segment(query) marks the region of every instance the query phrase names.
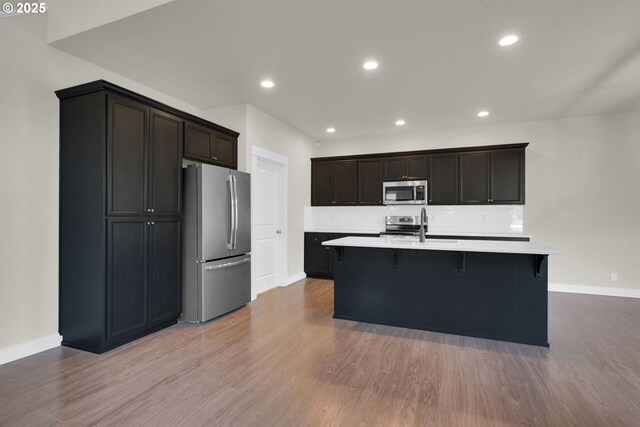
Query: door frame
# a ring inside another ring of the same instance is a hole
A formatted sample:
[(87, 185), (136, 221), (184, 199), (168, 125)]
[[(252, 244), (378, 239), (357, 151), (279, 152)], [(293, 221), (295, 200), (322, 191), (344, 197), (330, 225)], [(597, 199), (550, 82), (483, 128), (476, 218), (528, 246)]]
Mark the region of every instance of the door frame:
[[(282, 232), (281, 238), (277, 239), (278, 251), (276, 270), (276, 286), (284, 286), (287, 284), (288, 272), (287, 256), (288, 224), (287, 218), (288, 198), (288, 159), (284, 156), (255, 145), (251, 147), (252, 165), (251, 173), (255, 175), (257, 168), (259, 159), (278, 164), (282, 170), (279, 175), (278, 190), (279, 199), (277, 203), (279, 207), (279, 221)], [(256, 239), (257, 206), (258, 194), (256, 180), (252, 178), (251, 183), (251, 202), (253, 207), (251, 210), (251, 227), (252, 231), (251, 236), (252, 251), (251, 274), (251, 300), (257, 299), (257, 266), (258, 264), (256, 248), (257, 248)]]

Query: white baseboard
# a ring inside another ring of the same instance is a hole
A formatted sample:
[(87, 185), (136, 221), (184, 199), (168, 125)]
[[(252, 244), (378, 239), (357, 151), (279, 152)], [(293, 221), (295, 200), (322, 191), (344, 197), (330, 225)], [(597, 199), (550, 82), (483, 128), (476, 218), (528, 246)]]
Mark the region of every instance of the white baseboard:
[(559, 292), (583, 294), (621, 297), (636, 298), (640, 298), (640, 289), (606, 287), (595, 286), (576, 285), (549, 283), (548, 286), (548, 290), (554, 292)]
[(4, 364), (59, 346), (62, 340), (62, 338), (58, 333), (54, 334), (16, 345), (4, 349), (0, 349), (0, 365)]
[(284, 287), (288, 286), (298, 281), (306, 278), (306, 274), (304, 272), (300, 272), (300, 273), (295, 274), (288, 277), (285, 284), (280, 286)]

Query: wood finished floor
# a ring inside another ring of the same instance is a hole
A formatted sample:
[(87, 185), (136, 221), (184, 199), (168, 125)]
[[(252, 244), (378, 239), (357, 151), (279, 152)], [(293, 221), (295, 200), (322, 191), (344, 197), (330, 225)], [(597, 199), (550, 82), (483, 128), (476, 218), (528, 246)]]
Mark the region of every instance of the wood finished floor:
[(332, 281), (308, 280), (267, 292), (247, 306), (213, 322), (198, 326), (180, 324), (100, 356), (62, 347), (50, 350), (0, 367), (0, 426), (74, 425), (233, 426), (549, 426), (640, 426), (640, 300), (555, 293), (549, 295), (551, 349), (332, 319)]

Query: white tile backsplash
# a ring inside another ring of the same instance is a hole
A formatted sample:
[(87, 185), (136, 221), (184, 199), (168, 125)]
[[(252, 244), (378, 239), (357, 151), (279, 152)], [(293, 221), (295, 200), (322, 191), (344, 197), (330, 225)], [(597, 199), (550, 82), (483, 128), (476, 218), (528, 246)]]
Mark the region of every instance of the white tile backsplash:
[[(481, 206), (427, 206), (429, 231), (436, 232), (497, 233), (510, 233), (517, 234), (524, 232), (523, 205), (498, 205), (488, 206)], [(378, 232), (384, 230), (384, 217), (388, 215), (420, 215), (421, 206), (404, 206), (344, 207), (312, 207), (308, 206), (304, 208), (304, 231), (369, 232)]]

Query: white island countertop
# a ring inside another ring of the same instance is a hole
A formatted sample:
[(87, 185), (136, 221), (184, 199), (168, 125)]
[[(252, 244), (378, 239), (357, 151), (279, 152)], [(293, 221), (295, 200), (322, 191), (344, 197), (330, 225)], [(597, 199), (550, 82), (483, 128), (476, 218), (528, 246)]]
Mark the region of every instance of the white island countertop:
[(326, 241), (321, 244), (328, 246), (361, 247), (377, 248), (400, 249), (428, 250), (447, 251), (474, 252), (507, 253), (522, 254), (545, 255), (554, 255), (559, 254), (559, 252), (533, 242), (511, 241), (476, 240), (427, 239), (427, 241), (420, 243), (417, 237), (413, 238), (391, 236), (375, 237), (362, 237), (352, 236)]
[[(512, 239), (531, 239), (530, 235), (521, 233), (495, 232), (465, 232), (441, 231), (443, 232), (435, 231), (427, 231), (425, 236), (448, 236), (461, 237), (497, 239), (507, 238)], [(323, 233), (346, 234), (378, 234), (386, 230), (372, 230), (348, 231), (336, 229), (305, 229), (304, 233)]]

